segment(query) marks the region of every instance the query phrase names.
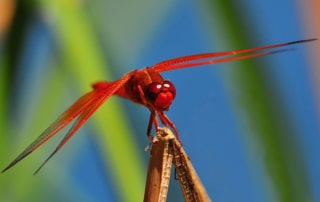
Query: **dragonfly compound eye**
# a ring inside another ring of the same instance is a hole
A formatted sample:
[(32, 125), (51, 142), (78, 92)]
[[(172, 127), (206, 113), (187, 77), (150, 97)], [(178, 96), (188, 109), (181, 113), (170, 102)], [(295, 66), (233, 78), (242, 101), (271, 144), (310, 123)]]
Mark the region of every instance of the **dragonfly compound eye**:
[(164, 111), (164, 110), (168, 110), (172, 102), (176, 95), (176, 91), (174, 85), (169, 81), (165, 80), (163, 83), (155, 82), (151, 83), (147, 88), (146, 92), (146, 96), (151, 103), (153, 104), (156, 109)]
[(170, 92), (171, 92), (173, 96), (173, 100), (175, 98), (176, 94), (176, 90), (174, 84), (168, 80), (165, 80), (163, 83), (163, 89), (165, 89)]

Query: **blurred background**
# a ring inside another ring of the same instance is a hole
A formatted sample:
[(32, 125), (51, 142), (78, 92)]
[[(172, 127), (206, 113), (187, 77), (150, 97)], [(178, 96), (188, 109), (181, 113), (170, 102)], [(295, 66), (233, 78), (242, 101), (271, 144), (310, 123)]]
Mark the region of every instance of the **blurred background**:
[[(91, 83), (101, 80), (114, 80), (131, 70), (152, 65), (163, 60), (185, 55), (206, 52), (228, 51), (310, 38), (320, 37), (319, 18), (319, 1), (279, 0), (260, 1), (248, 0), (240, 1), (155, 1), (139, 0), (133, 1), (91, 0), (22, 1), (0, 0), (0, 169), (4, 168), (72, 103), (83, 94), (89, 91)], [(177, 127), (186, 151), (213, 201), (233, 202), (306, 201), (320, 201), (320, 186), (319, 85), (319, 41), (296, 45), (292, 51), (260, 58), (195, 68), (166, 72), (162, 75), (176, 84), (177, 97), (167, 114)], [(63, 137), (65, 130), (9, 171), (0, 175), (0, 201), (18, 201), (142, 201), (149, 155), (144, 149), (148, 142), (146, 131), (149, 115), (148, 109), (113, 96), (93, 116), (72, 139), (35, 177), (31, 175), (52, 151)], [(184, 201), (178, 182), (171, 178), (168, 201)]]

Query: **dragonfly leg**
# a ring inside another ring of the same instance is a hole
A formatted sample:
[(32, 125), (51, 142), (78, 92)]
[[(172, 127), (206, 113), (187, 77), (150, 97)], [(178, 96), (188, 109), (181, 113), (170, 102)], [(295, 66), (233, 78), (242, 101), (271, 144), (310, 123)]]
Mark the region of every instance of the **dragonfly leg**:
[(176, 127), (172, 121), (168, 118), (169, 117), (165, 115), (163, 111), (157, 111), (158, 113), (158, 115), (163, 125), (167, 127), (168, 125), (173, 129), (176, 136), (179, 141), (181, 142), (180, 139), (177, 128)]
[(158, 122), (156, 116), (156, 114), (154, 110), (150, 109), (151, 114), (150, 114), (148, 126), (147, 131), (147, 136), (148, 138), (152, 143), (153, 139), (153, 138), (151, 134), (152, 126), (154, 123), (156, 131), (158, 127)]
[(138, 85), (137, 87), (138, 91), (141, 101), (143, 104), (143, 105), (148, 106), (148, 104), (143, 90), (141, 85)]

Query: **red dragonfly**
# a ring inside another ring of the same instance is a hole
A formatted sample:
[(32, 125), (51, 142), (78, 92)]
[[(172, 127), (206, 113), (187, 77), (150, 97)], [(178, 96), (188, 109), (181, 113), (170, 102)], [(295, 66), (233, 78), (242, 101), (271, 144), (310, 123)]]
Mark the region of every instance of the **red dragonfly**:
[(271, 49), (301, 43), (317, 40), (315, 39), (302, 40), (254, 48), (224, 52), (207, 53), (185, 56), (163, 61), (152, 66), (139, 70), (135, 70), (128, 73), (119, 79), (112, 82), (103, 81), (92, 84), (93, 90), (87, 93), (81, 97), (72, 105), (54, 122), (33, 142), (15, 159), (2, 171), (2, 173), (12, 167), (34, 151), (56, 134), (62, 129), (76, 118), (76, 120), (65, 136), (56, 148), (51, 154), (40, 166), (36, 171), (35, 174), (45, 165), (52, 156), (62, 148), (65, 144), (91, 116), (110, 96), (115, 95), (128, 99), (136, 103), (147, 107), (151, 112), (147, 129), (147, 137), (152, 140), (151, 132), (153, 124), (158, 130), (158, 122), (157, 115), (164, 126), (171, 127), (179, 140), (178, 130), (173, 123), (163, 112), (168, 110), (174, 99), (176, 94), (176, 90), (173, 84), (169, 81), (164, 79), (159, 73), (166, 71), (184, 68), (221, 63), (268, 55), (289, 50), (287, 49), (281, 49), (266, 51), (261, 50)]

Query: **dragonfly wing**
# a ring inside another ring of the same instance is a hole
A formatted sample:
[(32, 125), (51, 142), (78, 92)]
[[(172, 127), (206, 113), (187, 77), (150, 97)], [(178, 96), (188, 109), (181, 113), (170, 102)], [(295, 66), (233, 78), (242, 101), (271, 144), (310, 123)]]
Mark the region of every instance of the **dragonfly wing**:
[(99, 83), (99, 86), (105, 86), (105, 88), (101, 89), (97, 98), (77, 119), (76, 121), (62, 140), (56, 148), (50, 155), (40, 166), (36, 171), (34, 174), (37, 174), (44, 165), (62, 148), (72, 137), (79, 129), (91, 116), (104, 102), (120, 88), (129, 80), (130, 76), (129, 74), (129, 76), (125, 76), (119, 80), (116, 81), (111, 83), (103, 82), (104, 83)]
[(79, 129), (88, 119), (97, 109), (98, 107), (104, 103), (104, 101), (110, 96), (100, 95), (90, 106), (90, 107), (85, 110), (77, 119), (76, 121), (65, 136), (56, 148), (50, 155), (40, 166), (36, 171), (34, 174), (37, 174), (44, 165), (62, 148), (65, 144)]
[(80, 97), (72, 106), (71, 106), (53, 123), (42, 133), (38, 136), (38, 138), (34, 141), (16, 158), (1, 172), (4, 172), (10, 168), (23, 159), (31, 153), (38, 148), (62, 129), (87, 108), (91, 105), (90, 104), (94, 101), (96, 95), (96, 91), (92, 91)]
[[(115, 82), (109, 83), (109, 85), (105, 85), (105, 88), (103, 89), (94, 90), (86, 94), (81, 97), (71, 106), (52, 124), (33, 142), (16, 158), (4, 169), (3, 168), (2, 173), (12, 167), (31, 153), (38, 148), (77, 117), (81, 114), (86, 112), (93, 108), (97, 103), (99, 101), (103, 98), (101, 102), (98, 107), (109, 97), (129, 79), (132, 74), (127, 74), (120, 79)], [(82, 126), (85, 121), (82, 121), (73, 133), (73, 134)], [(95, 109), (90, 115), (97, 109), (96, 107)], [(106, 94), (102, 96), (103, 92)], [(68, 135), (71, 132), (69, 131)], [(90, 116), (86, 117), (89, 118)]]
[[(268, 55), (288, 50), (287, 49), (277, 50), (273, 51), (248, 54), (256, 51), (260, 51), (270, 49), (301, 43), (313, 41), (318, 39), (305, 39), (307, 40), (302, 40), (284, 43), (265, 46), (247, 49), (231, 51), (224, 52), (206, 53), (186, 56), (168, 60), (156, 64), (151, 67), (158, 72), (162, 72), (176, 69), (185, 68), (210, 64), (215, 64), (219, 63), (226, 62), (251, 58)], [(238, 55), (246, 53), (248, 55)], [(212, 58), (220, 57), (217, 59), (212, 59)], [(232, 56), (226, 58), (225, 56)]]

